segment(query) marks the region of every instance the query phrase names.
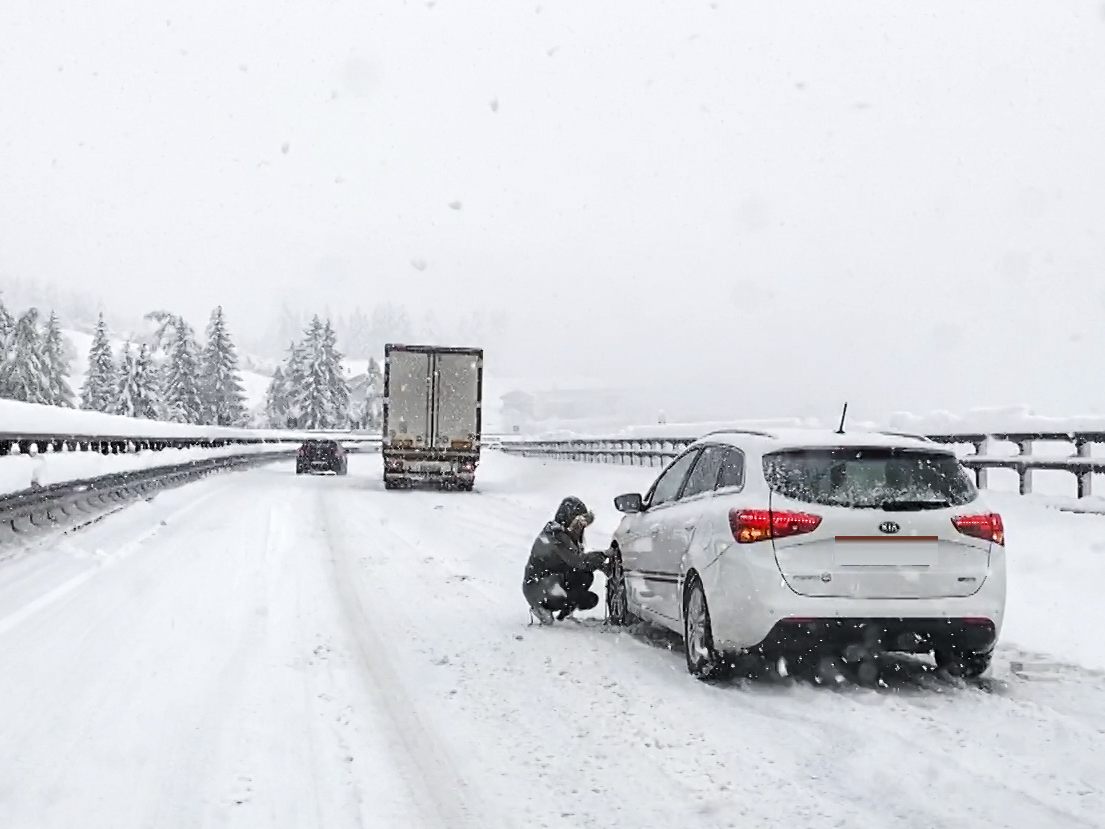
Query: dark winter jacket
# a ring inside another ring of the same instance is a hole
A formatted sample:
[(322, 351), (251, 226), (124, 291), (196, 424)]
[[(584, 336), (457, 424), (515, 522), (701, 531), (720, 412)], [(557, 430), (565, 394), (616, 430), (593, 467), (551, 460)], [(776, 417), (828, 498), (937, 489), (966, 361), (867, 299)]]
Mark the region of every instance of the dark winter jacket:
[(601, 552), (587, 552), (568, 532), (561, 524), (554, 521), (547, 524), (534, 542), (525, 572), (525, 582), (530, 583), (554, 573), (565, 574), (572, 570), (594, 571), (603, 567), (607, 556)]

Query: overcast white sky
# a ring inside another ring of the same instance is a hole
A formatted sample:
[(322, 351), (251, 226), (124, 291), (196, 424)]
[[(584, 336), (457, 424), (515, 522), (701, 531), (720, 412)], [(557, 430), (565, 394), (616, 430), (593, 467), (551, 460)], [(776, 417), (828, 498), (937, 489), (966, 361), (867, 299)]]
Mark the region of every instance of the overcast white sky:
[(332, 308), (387, 299), (446, 312), (484, 305), (510, 311), (516, 323), (489, 339), (506, 366), (653, 385), (723, 415), (820, 414), (846, 396), (867, 413), (1024, 402), (1053, 415), (1105, 409), (1105, 7), (1100, 0), (709, 2), (410, 2), (247, 0), (4, 1), (0, 6), (0, 273), (89, 289), (128, 313), (169, 306), (199, 319), (220, 302), (243, 333), (263, 329), (282, 301)]

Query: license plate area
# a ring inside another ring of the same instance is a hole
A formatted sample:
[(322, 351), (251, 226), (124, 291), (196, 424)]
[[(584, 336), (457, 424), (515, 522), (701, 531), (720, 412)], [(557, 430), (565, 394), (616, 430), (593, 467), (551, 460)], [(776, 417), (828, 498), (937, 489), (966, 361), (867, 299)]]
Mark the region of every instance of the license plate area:
[(938, 564), (938, 541), (936, 537), (910, 536), (893, 539), (882, 537), (850, 536), (837, 536), (834, 545), (834, 563), (841, 567), (929, 567)]

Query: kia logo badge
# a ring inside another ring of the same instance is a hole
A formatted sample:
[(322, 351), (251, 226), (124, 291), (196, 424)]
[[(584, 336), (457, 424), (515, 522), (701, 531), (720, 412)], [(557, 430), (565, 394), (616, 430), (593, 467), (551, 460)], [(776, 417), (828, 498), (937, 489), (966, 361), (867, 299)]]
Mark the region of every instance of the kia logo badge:
[(892, 521), (886, 521), (879, 525), (879, 530), (885, 534), (895, 534), (899, 532), (901, 528), (900, 525)]

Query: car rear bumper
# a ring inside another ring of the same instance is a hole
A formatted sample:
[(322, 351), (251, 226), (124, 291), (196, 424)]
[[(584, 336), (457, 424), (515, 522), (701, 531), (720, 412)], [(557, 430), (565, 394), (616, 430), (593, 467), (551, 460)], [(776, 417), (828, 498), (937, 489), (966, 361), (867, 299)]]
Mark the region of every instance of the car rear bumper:
[(876, 650), (912, 653), (926, 653), (932, 651), (947, 651), (961, 653), (988, 653), (995, 645), (997, 633), (993, 620), (980, 617), (962, 618), (848, 618), (788, 619), (777, 623), (757, 649), (769, 654), (781, 654), (821, 650), (842, 651), (853, 645), (860, 645), (866, 650)]
[(930, 625), (943, 625), (952, 632), (966, 620), (988, 620), (992, 625), (991, 645), (1001, 633), (1006, 597), (1004, 551), (999, 549), (991, 558), (989, 574), (977, 592), (966, 597), (897, 598), (812, 597), (798, 594), (782, 579), (770, 547), (766, 545), (758, 550), (732, 547), (700, 572), (706, 590), (715, 642), (722, 649), (740, 651), (776, 643), (780, 634), (805, 637), (805, 630), (794, 628), (791, 619), (814, 620), (822, 624), (818, 634), (825, 638), (851, 642), (857, 628), (855, 621), (889, 620), (887, 635), (880, 640), (887, 643), (895, 642), (898, 633), (931, 633)]

